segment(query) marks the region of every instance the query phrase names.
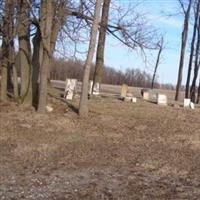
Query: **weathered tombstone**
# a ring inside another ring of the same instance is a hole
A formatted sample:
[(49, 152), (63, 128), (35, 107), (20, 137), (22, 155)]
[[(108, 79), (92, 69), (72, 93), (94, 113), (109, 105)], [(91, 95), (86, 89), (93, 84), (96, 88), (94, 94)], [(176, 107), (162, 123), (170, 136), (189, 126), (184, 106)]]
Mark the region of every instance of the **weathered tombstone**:
[(190, 106), (191, 100), (187, 98), (185, 98), (184, 101), (184, 108), (189, 108)]
[(195, 106), (193, 102), (190, 103), (190, 108), (193, 109), (195, 109)]
[(147, 100), (156, 101), (157, 99), (157, 92), (156, 94), (155, 90), (149, 89), (143, 89), (141, 90), (141, 94), (143, 98), (143, 99), (149, 101)]
[[(100, 93), (100, 84), (99, 83), (95, 83), (94, 86), (93, 91), (93, 95), (99, 95)], [(92, 93), (93, 81), (90, 81), (89, 95), (90, 94), (91, 96)]]
[(167, 105), (167, 96), (163, 94), (158, 94), (157, 97), (157, 104), (160, 105)]
[(99, 83), (95, 83), (94, 86), (93, 91), (93, 95), (99, 95), (100, 93), (100, 84)]
[(143, 91), (143, 99), (145, 100), (149, 100), (150, 98), (149, 92), (147, 91)]
[(120, 95), (121, 99), (124, 99), (126, 97), (128, 89), (128, 85), (124, 84), (122, 84), (121, 91), (121, 97)]
[(65, 95), (64, 95), (67, 100), (72, 100), (74, 95), (74, 93), (76, 89), (77, 83), (77, 79), (66, 79), (66, 80)]

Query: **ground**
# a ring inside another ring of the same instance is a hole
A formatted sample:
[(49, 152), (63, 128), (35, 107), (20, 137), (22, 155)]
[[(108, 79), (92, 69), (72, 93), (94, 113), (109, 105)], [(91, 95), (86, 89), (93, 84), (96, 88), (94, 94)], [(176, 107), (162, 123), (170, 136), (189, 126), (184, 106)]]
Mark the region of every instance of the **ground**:
[(116, 96), (103, 95), (89, 100), (90, 113), (88, 119), (80, 119), (76, 112), (78, 105), (78, 98), (69, 104), (53, 97), (49, 97), (50, 104), (54, 108), (53, 112), (42, 115), (36, 114), (34, 110), (20, 107), (14, 102), (6, 103), (0, 103), (0, 121), (1, 125), (0, 140), (0, 199), (10, 200), (19, 199), (35, 200), (46, 199), (50, 200), (79, 199), (115, 199), (119, 200), (138, 199), (200, 199), (200, 108), (193, 110), (170, 106), (164, 107), (138, 99), (138, 103), (124, 102), (120, 101)]

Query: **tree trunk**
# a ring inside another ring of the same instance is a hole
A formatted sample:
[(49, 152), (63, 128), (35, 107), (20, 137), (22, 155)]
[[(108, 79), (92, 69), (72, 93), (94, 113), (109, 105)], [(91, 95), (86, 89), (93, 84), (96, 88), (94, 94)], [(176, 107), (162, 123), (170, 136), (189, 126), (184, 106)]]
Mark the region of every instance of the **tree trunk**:
[(14, 13), (15, 1), (10, 4), (10, 9), (9, 26), (9, 30), (8, 34), (9, 40), (9, 53), (8, 70), (8, 91), (12, 93), (13, 91), (13, 84), (12, 80), (13, 70), (15, 62), (15, 58), (14, 41)]
[(82, 92), (80, 102), (79, 115), (82, 117), (87, 117), (88, 115), (88, 94), (89, 78), (90, 70), (94, 54), (95, 50), (96, 41), (98, 26), (102, 0), (96, 0), (95, 8), (94, 19), (92, 26), (90, 37), (90, 41), (89, 48), (88, 52), (87, 57), (84, 68), (84, 72), (82, 88)]
[[(11, 45), (13, 41), (13, 31), (12, 27), (13, 21), (12, 23), (13, 17), (13, 8), (14, 10), (13, 4), (11, 1), (7, 0), (5, 2), (4, 13), (5, 11), (3, 22), (3, 36), (2, 40), (1, 65), (2, 68), (1, 73), (1, 93), (0, 97), (2, 101), (6, 101), (7, 99), (7, 93), (8, 85), (10, 88), (11, 78), (11, 73), (10, 68), (12, 61), (10, 60), (11, 58)], [(9, 72), (8, 70), (9, 68)], [(9, 75), (9, 79), (8, 77)]]
[(9, 21), (10, 5), (9, 0), (5, 1), (5, 11), (3, 23), (3, 34), (1, 54), (1, 97), (1, 101), (6, 101), (7, 99), (7, 91), (8, 73), (8, 69), (9, 51), (9, 39), (8, 35), (9, 29)]
[(196, 36), (198, 21), (200, 9), (200, 1), (198, 0), (197, 2), (195, 14), (195, 20), (193, 28), (193, 33), (191, 45), (189, 62), (188, 66), (188, 70), (186, 84), (185, 98), (189, 98), (190, 94), (189, 95), (190, 90), (190, 86), (191, 72), (192, 68), (193, 60), (195, 45)]
[(92, 92), (93, 94), (93, 91), (95, 83), (101, 83), (103, 74), (104, 60), (105, 40), (106, 42), (106, 31), (108, 23), (109, 12), (110, 4), (111, 0), (104, 0), (103, 8), (102, 12), (101, 23), (99, 34), (98, 45), (97, 50), (96, 63), (94, 76), (93, 81), (93, 85)]
[(189, 20), (190, 16), (190, 12), (192, 3), (192, 0), (190, 0), (189, 3), (187, 10), (185, 13), (184, 25), (182, 35), (182, 40), (181, 47), (180, 60), (179, 65), (178, 78), (176, 88), (175, 100), (178, 101), (179, 99), (179, 95), (181, 87), (182, 81), (182, 77), (184, 61), (186, 45), (187, 44), (188, 28)]
[(8, 45), (6, 44), (7, 42), (5, 41), (5, 37), (3, 37), (2, 49), (1, 56), (1, 101), (6, 101), (7, 99), (7, 76), (8, 72), (7, 68), (8, 64)]
[[(54, 13), (53, 14), (52, 29), (50, 41), (50, 50), (52, 57), (55, 50), (56, 42), (58, 35), (59, 32), (64, 23), (66, 15), (66, 5), (68, 1), (69, 0), (59, 0), (61, 1), (53, 2), (53, 9)], [(50, 69), (49, 67), (48, 76), (48, 82), (50, 85)], [(52, 59), (50, 59), (50, 64), (51, 66)]]
[(196, 95), (195, 96), (196, 90), (196, 82), (198, 75), (200, 62), (199, 58), (200, 42), (200, 16), (199, 19), (197, 27), (197, 32), (198, 32), (196, 48), (195, 57), (194, 73), (193, 79), (190, 90), (190, 93), (191, 101), (195, 103), (195, 99)]
[(48, 69), (50, 62), (51, 55), (50, 54), (50, 42), (52, 27), (52, 2), (48, 0), (43, 0), (41, 3), (41, 21), (40, 26), (42, 39), (43, 51), (43, 58), (42, 63), (40, 67), (40, 78), (39, 93), (39, 97), (38, 112), (41, 113), (45, 113), (46, 105), (47, 91), (47, 87)]
[(199, 81), (198, 91), (197, 100), (197, 104), (199, 104), (200, 102), (200, 78)]
[(27, 1), (25, 0), (19, 0), (19, 9), (18, 27), (19, 47), (19, 54), (21, 73), (21, 87), (20, 96), (22, 103), (26, 106), (32, 106), (32, 91), (31, 76), (32, 72), (31, 61), (31, 51), (29, 37), (29, 11), (29, 6)]
[(39, 82), (39, 72), (42, 60), (43, 52), (42, 43), (41, 34), (39, 28), (38, 28), (35, 35), (33, 39), (33, 49), (32, 64), (33, 68), (32, 77), (32, 97), (33, 105), (37, 110), (38, 102), (38, 94), (39, 88), (38, 90), (39, 85), (38, 80)]
[(160, 60), (160, 57), (163, 49), (164, 41), (163, 37), (162, 36), (160, 43), (159, 45), (158, 43), (159, 49), (157, 57), (156, 64), (154, 70), (154, 72), (152, 80), (151, 88), (154, 89), (154, 84), (156, 75)]

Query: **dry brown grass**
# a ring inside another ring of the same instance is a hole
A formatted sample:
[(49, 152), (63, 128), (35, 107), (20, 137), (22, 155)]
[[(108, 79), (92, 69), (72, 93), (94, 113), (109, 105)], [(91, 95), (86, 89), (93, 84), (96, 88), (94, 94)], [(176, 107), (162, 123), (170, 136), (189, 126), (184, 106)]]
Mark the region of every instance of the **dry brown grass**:
[(54, 111), (45, 115), (38, 115), (32, 110), (26, 110), (13, 103), (1, 104), (0, 118), (1, 122), (0, 143), (0, 175), (0, 199), (108, 199), (199, 199), (200, 191), (200, 109), (188, 110), (183, 108), (163, 107), (139, 99), (138, 103), (123, 102), (114, 97), (105, 95), (100, 98), (91, 98), (90, 103), (90, 113), (88, 119), (82, 119), (70, 108), (78, 106), (78, 100), (73, 101), (71, 106), (53, 98), (49, 99), (50, 104), (54, 107)]

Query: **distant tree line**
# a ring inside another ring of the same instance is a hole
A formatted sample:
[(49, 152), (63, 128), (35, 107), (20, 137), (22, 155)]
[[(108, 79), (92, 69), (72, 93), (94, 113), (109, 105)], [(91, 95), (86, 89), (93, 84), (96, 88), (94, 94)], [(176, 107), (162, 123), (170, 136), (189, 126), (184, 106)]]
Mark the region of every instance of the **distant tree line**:
[[(124, 71), (120, 70), (118, 70), (112, 67), (104, 66), (103, 74), (102, 79), (102, 83), (106, 84), (119, 85), (124, 84), (124, 83), (130, 86), (138, 87), (151, 88), (152, 80), (152, 76), (151, 74), (141, 70), (137, 68), (129, 68)], [(84, 70), (84, 62), (80, 60), (74, 60), (54, 59), (51, 65), (50, 70), (50, 78), (56, 80), (61, 80), (65, 81), (67, 77), (68, 78), (73, 78), (77, 79), (81, 81), (83, 76)], [(156, 79), (154, 84), (154, 88), (158, 88), (174, 90), (175, 86), (171, 84), (159, 84), (158, 80)], [(90, 75), (90, 80), (94, 79), (93, 78), (93, 75), (95, 71), (95, 65), (93, 64), (91, 68)]]

